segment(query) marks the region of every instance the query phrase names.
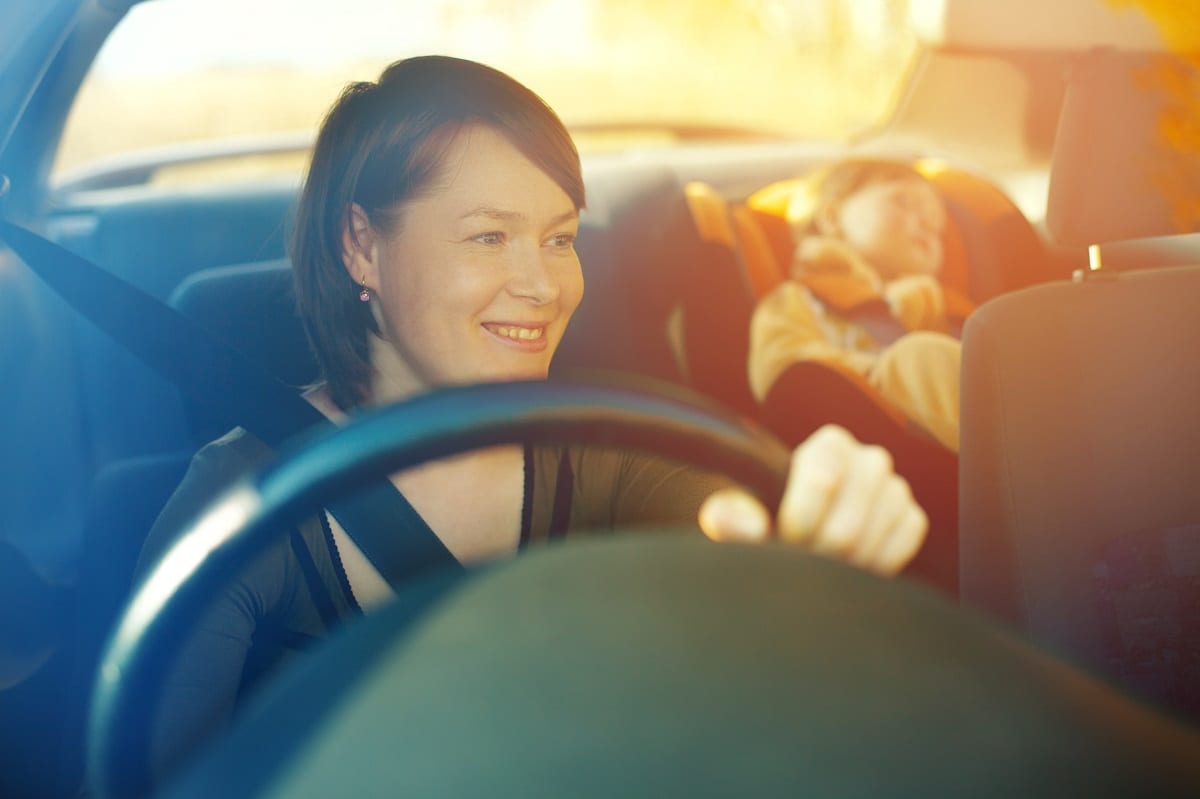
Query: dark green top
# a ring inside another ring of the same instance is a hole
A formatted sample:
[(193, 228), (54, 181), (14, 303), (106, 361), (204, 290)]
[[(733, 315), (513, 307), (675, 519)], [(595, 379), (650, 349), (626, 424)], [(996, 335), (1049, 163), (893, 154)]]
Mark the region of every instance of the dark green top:
[[(281, 538), (242, 572), (217, 599), (183, 649), (180, 661), (170, 674), (151, 735), (151, 758), (156, 776), (162, 776), (206, 734), (227, 721), (238, 699), (259, 677), (345, 618), (361, 612), (350, 590), (334, 542), (322, 518), (313, 518)], [(694, 526), (700, 503), (712, 492), (729, 484), (727, 479), (642, 454), (594, 448), (530, 447), (525, 453), (526, 477), (521, 546), (536, 545), (555, 537), (602, 534), (639, 525)], [(274, 452), (257, 438), (240, 428), (203, 448), (152, 529), (137, 567), (140, 574), (158, 558), (185, 524), (238, 477), (266, 461)], [(433, 534), (399, 492), (387, 523), (418, 528), (415, 532)]]

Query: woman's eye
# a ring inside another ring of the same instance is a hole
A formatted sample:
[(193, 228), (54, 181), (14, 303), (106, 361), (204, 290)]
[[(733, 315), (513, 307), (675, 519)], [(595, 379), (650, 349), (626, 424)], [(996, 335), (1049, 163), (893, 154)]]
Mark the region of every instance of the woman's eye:
[(486, 245), (499, 245), (504, 243), (504, 233), (497, 231), (490, 231), (475, 236), (473, 240)]
[(572, 234), (566, 233), (559, 233), (551, 237), (549, 242), (552, 247), (559, 248), (568, 248), (572, 246), (575, 238)]

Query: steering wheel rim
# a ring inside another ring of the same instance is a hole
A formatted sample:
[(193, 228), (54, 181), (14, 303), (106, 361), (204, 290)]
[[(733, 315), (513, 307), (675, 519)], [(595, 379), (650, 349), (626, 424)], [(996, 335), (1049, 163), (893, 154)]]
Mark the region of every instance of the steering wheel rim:
[(767, 431), (688, 391), (640, 379), (604, 384), (588, 381), (520, 381), (445, 388), (362, 414), (346, 426), (313, 432), (284, 447), (270, 465), (240, 479), (196, 517), (135, 590), (106, 647), (95, 683), (88, 732), (88, 764), (93, 786), (101, 797), (139, 796), (149, 789), (147, 746), (150, 722), (166, 673), (154, 664), (169, 661), (225, 577), (266, 549), (286, 524), (316, 513), (330, 499), (369, 480), (429, 461), (484, 447), (516, 443), (614, 446), (658, 454), (730, 476), (775, 508), (783, 495), (791, 452)]

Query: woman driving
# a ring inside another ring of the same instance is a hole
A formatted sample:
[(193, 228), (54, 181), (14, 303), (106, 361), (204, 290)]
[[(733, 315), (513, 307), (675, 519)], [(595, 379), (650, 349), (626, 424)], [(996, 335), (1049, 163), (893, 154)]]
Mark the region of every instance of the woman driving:
[[(324, 379), (307, 399), (333, 421), (436, 388), (474, 382), (543, 378), (584, 291), (581, 267), (573, 246), (585, 198), (578, 154), (562, 122), (536, 94), (501, 72), (471, 61), (433, 56), (403, 60), (388, 67), (377, 81), (350, 84), (328, 113), (319, 133), (297, 213), (293, 258), (299, 308)], [(883, 450), (861, 445), (840, 428), (827, 427), (796, 448), (784, 500), (774, 516), (756, 499), (723, 478), (637, 454), (583, 447), (504, 446), (437, 461), (390, 477), (397, 490), (378, 524), (431, 532), (464, 565), (501, 557), (554, 538), (608, 532), (634, 523), (696, 524), (715, 541), (755, 542), (778, 538), (883, 574), (893, 574), (914, 557), (928, 522)], [(150, 758), (159, 780), (230, 714), (239, 696), (261, 675), (343, 620), (394, 595), (386, 579), (328, 513), (304, 522), (235, 578), (190, 638), (170, 676), (156, 718)], [(144, 573), (187, 520), (235, 478), (272, 455), (270, 448), (240, 428), (202, 449), (151, 533), (138, 568)]]

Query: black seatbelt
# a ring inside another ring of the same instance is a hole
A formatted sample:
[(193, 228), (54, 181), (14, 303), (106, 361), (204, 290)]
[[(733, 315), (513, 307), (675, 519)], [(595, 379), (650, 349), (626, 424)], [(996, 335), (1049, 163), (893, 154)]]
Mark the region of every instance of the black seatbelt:
[[(175, 384), (183, 393), (213, 406), (275, 449), (300, 432), (331, 423), (293, 389), (259, 369), (241, 353), (213, 339), (206, 331), (168, 306), (80, 256), (20, 226), (0, 218), (0, 236), (31, 270), (85, 318), (156, 372)], [(459, 564), (433, 531), (408, 528), (403, 532), (371, 522), (379, 517), (372, 510), (396, 499), (397, 490), (385, 479), (329, 506), (328, 510), (385, 579), (392, 582), (434, 567)]]

